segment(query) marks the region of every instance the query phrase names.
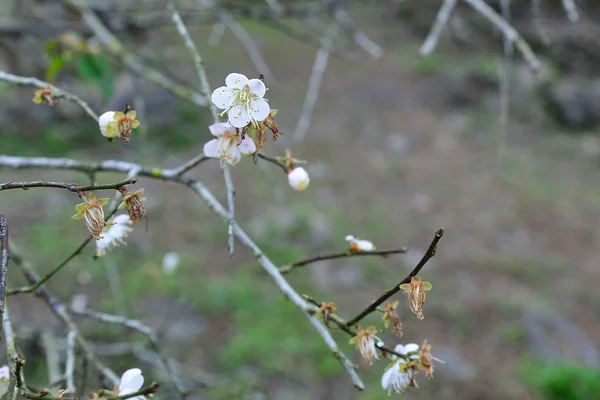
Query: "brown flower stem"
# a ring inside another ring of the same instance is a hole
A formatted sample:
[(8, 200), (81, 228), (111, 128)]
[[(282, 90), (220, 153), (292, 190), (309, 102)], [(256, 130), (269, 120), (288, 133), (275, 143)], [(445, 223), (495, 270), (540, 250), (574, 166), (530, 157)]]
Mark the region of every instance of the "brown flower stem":
[(257, 155), (258, 157), (274, 164), (280, 168), (287, 174), (287, 170), (284, 164), (281, 163), (275, 159), (264, 155), (259, 153)]
[(377, 299), (355, 317), (352, 319), (346, 322), (346, 326), (351, 326), (357, 323), (376, 309), (380, 305), (400, 290), (400, 285), (410, 282), (412, 277), (416, 276), (428, 261), (435, 255), (438, 243), (444, 233), (444, 229), (442, 227), (436, 231), (433, 239), (426, 252), (419, 262), (407, 277), (390, 289), (386, 291)]
[(344, 252), (315, 256), (304, 259), (291, 264), (280, 267), (280, 272), (284, 274), (288, 273), (294, 268), (302, 267), (309, 264), (325, 260), (361, 256), (375, 256), (386, 257), (391, 254), (401, 254), (405, 253), (409, 250), (403, 246), (402, 248), (387, 250), (381, 250), (365, 252), (353, 252), (348, 250)]
[(123, 181), (111, 184), (103, 184), (91, 183), (93, 184), (79, 186), (72, 183), (67, 183), (47, 181), (17, 182), (11, 182), (0, 184), (0, 191), (11, 189), (19, 189), (28, 190), (29, 188), (44, 187), (59, 188), (66, 189), (72, 192), (82, 192), (94, 190), (100, 190), (117, 189), (128, 184), (133, 184), (138, 181), (135, 179), (128, 179)]

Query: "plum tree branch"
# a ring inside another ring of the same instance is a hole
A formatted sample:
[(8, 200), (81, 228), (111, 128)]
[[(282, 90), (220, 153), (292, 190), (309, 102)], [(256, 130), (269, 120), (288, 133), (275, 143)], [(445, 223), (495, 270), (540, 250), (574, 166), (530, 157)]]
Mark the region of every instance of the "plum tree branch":
[(381, 296), (362, 311), (357, 316), (346, 322), (346, 326), (350, 326), (354, 325), (371, 313), (376, 310), (379, 305), (401, 290), (400, 286), (406, 283), (410, 283), (412, 277), (416, 276), (429, 260), (436, 255), (437, 245), (444, 233), (444, 229), (442, 227), (436, 231), (433, 239), (424, 255), (418, 263), (408, 275), (407, 277), (390, 289), (385, 291)]
[(16, 182), (11, 182), (0, 184), (0, 191), (11, 189), (20, 189), (27, 190), (30, 188), (46, 187), (51, 188), (59, 188), (66, 189), (72, 192), (84, 192), (94, 190), (101, 190), (118, 189), (129, 184), (134, 184), (138, 181), (135, 179), (126, 179), (126, 180), (111, 184), (99, 184), (95, 183), (88, 185), (83, 185), (79, 186), (73, 183), (67, 183), (47, 181)]

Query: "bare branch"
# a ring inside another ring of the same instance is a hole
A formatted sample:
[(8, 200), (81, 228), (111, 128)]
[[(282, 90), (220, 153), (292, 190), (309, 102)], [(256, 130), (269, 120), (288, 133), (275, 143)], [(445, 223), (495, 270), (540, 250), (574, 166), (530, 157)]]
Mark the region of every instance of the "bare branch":
[(293, 135), (294, 140), (299, 141), (303, 140), (310, 126), (311, 120), (319, 95), (319, 91), (324, 73), (327, 65), (333, 42), (339, 28), (335, 23), (330, 25), (326, 33), (322, 39), (322, 44), (317, 53), (309, 82), (304, 104)]
[(24, 77), (15, 75), (0, 71), (0, 80), (11, 83), (12, 84), (24, 86), (30, 86), (42, 89), (49, 87), (51, 90), (51, 97), (57, 99), (64, 98), (75, 103), (81, 108), (92, 118), (97, 121), (98, 120), (98, 116), (87, 103), (77, 96), (48, 83), (33, 77)]
[(65, 374), (66, 384), (67, 388), (76, 393), (76, 389), (74, 381), (75, 360), (76, 344), (76, 331), (69, 331), (67, 338), (67, 354), (66, 359)]
[(457, 3), (457, 0), (444, 0), (444, 2), (438, 11), (433, 25), (427, 37), (419, 50), (419, 55), (424, 57), (429, 55), (435, 48), (442, 32), (447, 24), (454, 9)]
[(326, 260), (362, 256), (375, 256), (386, 257), (391, 254), (403, 254), (407, 252), (407, 248), (403, 247), (403, 248), (388, 250), (380, 250), (365, 252), (356, 252), (348, 251), (324, 255), (319, 255), (311, 257), (295, 262), (291, 264), (282, 266), (279, 270), (283, 274), (289, 273), (294, 268), (302, 267), (312, 263)]
[(1, 212), (0, 214), (0, 316), (4, 311), (4, 305), (5, 297), (6, 283), (8, 268), (9, 250), (8, 237), (9, 233), (7, 220)]
[(579, 14), (576, 6), (573, 0), (562, 0), (563, 7), (565, 10), (567, 14), (568, 19), (572, 22), (574, 23), (579, 21)]
[(513, 42), (533, 71), (535, 72), (540, 69), (540, 63), (529, 45), (513, 26), (511, 25), (487, 4), (482, 0), (463, 0), (467, 3), (474, 9), (486, 18), (501, 31), (506, 38), (511, 42)]
[(73, 183), (67, 183), (47, 181), (17, 182), (11, 182), (0, 184), (0, 191), (11, 189), (20, 189), (27, 190), (31, 188), (45, 187), (66, 189), (72, 192), (83, 192), (97, 190), (119, 189), (123, 186), (130, 184), (134, 184), (138, 181), (135, 179), (128, 179), (123, 181), (111, 184), (99, 184), (95, 183), (88, 185), (79, 186)]

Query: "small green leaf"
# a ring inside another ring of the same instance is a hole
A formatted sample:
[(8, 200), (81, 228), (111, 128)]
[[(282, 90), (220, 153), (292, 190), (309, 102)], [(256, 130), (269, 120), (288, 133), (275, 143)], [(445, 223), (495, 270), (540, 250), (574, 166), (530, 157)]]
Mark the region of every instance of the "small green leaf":
[(99, 87), (102, 92), (104, 102), (106, 103), (112, 95), (114, 82), (113, 81), (113, 72), (107, 57), (100, 55), (96, 56), (89, 54), (85, 54), (78, 60), (77, 67), (79, 73), (83, 78), (89, 80)]
[(55, 55), (51, 60), (46, 70), (46, 80), (49, 81), (53, 81), (57, 75), (60, 71), (65, 65), (66, 64), (63, 58), (59, 55)]

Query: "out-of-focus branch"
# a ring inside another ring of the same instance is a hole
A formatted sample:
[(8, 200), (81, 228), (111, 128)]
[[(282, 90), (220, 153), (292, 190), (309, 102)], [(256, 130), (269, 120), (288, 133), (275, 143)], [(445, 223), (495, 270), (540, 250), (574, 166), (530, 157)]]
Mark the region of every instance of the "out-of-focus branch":
[(511, 25), (487, 4), (482, 0), (463, 0), (468, 4), (476, 11), (489, 20), (493, 25), (497, 27), (510, 42), (513, 42), (531, 68), (534, 72), (540, 70), (540, 65), (539, 61), (529, 45), (516, 29)]
[(181, 397), (186, 391), (186, 390), (175, 372), (171, 367), (167, 358), (161, 349), (156, 335), (152, 329), (139, 321), (119, 316), (88, 310), (78, 311), (69, 308), (68, 312), (74, 315), (83, 316), (107, 323), (119, 325), (136, 331), (144, 335), (149, 341), (153, 350), (161, 362), (163, 367), (166, 371), (178, 392)]
[(388, 250), (380, 250), (365, 252), (356, 252), (348, 251), (324, 255), (319, 255), (311, 257), (283, 266), (279, 269), (282, 274), (289, 273), (294, 268), (302, 267), (312, 263), (326, 260), (362, 256), (375, 256), (386, 257), (391, 254), (404, 254), (409, 250), (403, 247), (403, 248)]
[(222, 23), (235, 35), (239, 42), (243, 45), (256, 69), (258, 71), (264, 75), (268, 80), (272, 82), (275, 80), (271, 70), (262, 56), (260, 49), (256, 43), (240, 23), (239, 24), (229, 12), (223, 11), (220, 14)]
[(78, 10), (81, 14), (84, 22), (94, 33), (106, 47), (107, 50), (114, 56), (120, 59), (134, 73), (142, 76), (149, 81), (170, 91), (175, 95), (179, 97), (184, 98), (199, 106), (205, 107), (210, 103), (204, 96), (174, 81), (152, 68), (146, 65), (114, 35), (110, 31), (95, 14), (92, 10), (81, 6), (78, 2), (71, 0), (62, 0), (65, 4)]
[(265, 160), (277, 166), (282, 169), (285, 173), (287, 173), (286, 168), (284, 164), (275, 159), (264, 155), (258, 152), (257, 157)]
[(125, 185), (137, 183), (137, 179), (128, 179), (123, 181), (111, 184), (99, 184), (95, 183), (88, 185), (79, 186), (73, 183), (67, 183), (47, 181), (17, 182), (11, 182), (0, 184), (0, 191), (11, 189), (20, 189), (27, 190), (30, 188), (45, 187), (66, 189), (72, 192), (84, 192), (94, 190), (99, 190), (118, 189)]
[(574, 23), (579, 21), (579, 14), (577, 8), (574, 1), (572, 0), (562, 0), (563, 7), (565, 10), (567, 14), (568, 19), (572, 22)]
[(351, 326), (357, 323), (372, 312), (376, 310), (379, 305), (401, 290), (400, 285), (411, 282), (411, 278), (417, 275), (419, 272), (430, 259), (435, 256), (438, 242), (442, 237), (444, 233), (443, 227), (435, 232), (435, 234), (433, 239), (423, 257), (406, 278), (390, 289), (385, 291), (381, 296), (365, 309), (357, 315), (357, 316), (346, 322), (346, 326)]
[(435, 48), (441, 34), (448, 22), (458, 0), (444, 0), (444, 2), (437, 12), (436, 18), (427, 37), (419, 50), (419, 55), (423, 57), (428, 56)]
[(76, 346), (76, 331), (69, 331), (67, 338), (67, 346), (65, 372), (65, 376), (67, 388), (76, 393), (76, 387), (74, 381), (75, 362)]
[(294, 140), (299, 141), (303, 140), (310, 126), (311, 120), (319, 95), (319, 91), (324, 73), (326, 69), (334, 39), (337, 34), (338, 28), (337, 24), (331, 24), (322, 40), (322, 44), (317, 53), (309, 82), (304, 104), (293, 135)]
[(49, 87), (51, 91), (51, 97), (57, 99), (64, 98), (75, 103), (86, 112), (89, 116), (95, 120), (98, 120), (98, 116), (91, 108), (88, 104), (79, 97), (73, 94), (48, 83), (33, 77), (24, 77), (15, 75), (0, 71), (0, 81), (4, 81), (13, 84), (23, 86), (30, 86), (42, 89)]

